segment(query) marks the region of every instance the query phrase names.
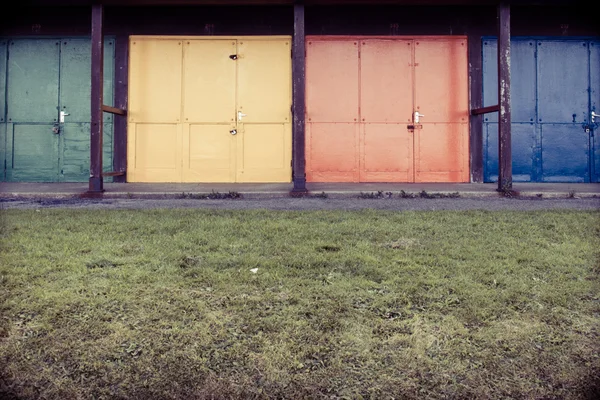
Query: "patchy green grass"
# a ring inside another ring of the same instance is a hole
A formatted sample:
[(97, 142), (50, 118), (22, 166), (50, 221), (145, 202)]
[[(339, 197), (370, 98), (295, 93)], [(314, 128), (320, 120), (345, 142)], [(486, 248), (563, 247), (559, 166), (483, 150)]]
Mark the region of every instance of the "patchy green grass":
[(44, 210), (3, 211), (0, 274), (0, 397), (24, 399), (79, 399), (329, 398), (333, 399), (550, 398), (583, 399), (600, 397), (600, 220), (598, 212), (435, 212), (331, 211), (303, 212), (183, 210), (121, 211)]

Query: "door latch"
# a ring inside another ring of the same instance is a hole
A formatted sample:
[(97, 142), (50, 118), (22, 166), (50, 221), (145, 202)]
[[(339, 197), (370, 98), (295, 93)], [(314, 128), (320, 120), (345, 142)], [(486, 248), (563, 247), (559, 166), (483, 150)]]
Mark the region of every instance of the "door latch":
[(419, 123), (421, 117), (423, 117), (426, 115), (421, 114), (417, 111), (415, 111), (414, 114), (414, 123), (417, 124)]
[(71, 114), (64, 112), (66, 111), (60, 111), (60, 123), (64, 123), (65, 121), (65, 116), (69, 116)]
[(60, 127), (59, 123), (54, 123), (52, 129), (51, 129), (54, 134), (59, 134), (60, 132)]

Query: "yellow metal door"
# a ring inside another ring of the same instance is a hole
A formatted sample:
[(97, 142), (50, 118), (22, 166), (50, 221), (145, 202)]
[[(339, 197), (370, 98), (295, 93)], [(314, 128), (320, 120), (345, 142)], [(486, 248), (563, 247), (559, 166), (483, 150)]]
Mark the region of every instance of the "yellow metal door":
[(130, 42), (130, 74), (128, 160), (128, 181), (148, 182), (291, 182), (291, 39), (282, 37), (223, 38), (145, 37), (133, 36)]
[(164, 40), (140, 37), (131, 39), (130, 48), (130, 66), (128, 124), (128, 164), (127, 171), (128, 181), (141, 182), (181, 182), (181, 151), (182, 147), (181, 106), (182, 40)]
[(237, 144), (237, 182), (291, 182), (291, 47), (289, 38), (279, 39), (238, 39), (238, 62), (237, 121), (238, 125)]
[(236, 40), (184, 40), (183, 112), (184, 116), (183, 159), (183, 182), (235, 182), (236, 161), (235, 157), (236, 145), (236, 92), (237, 44)]

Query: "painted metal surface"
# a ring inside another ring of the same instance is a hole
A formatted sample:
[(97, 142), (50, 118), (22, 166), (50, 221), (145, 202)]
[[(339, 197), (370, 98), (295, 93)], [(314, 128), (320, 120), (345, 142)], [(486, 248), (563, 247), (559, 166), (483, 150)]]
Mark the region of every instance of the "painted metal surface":
[(6, 175), (8, 181), (59, 181), (59, 135), (52, 132), (53, 124), (58, 121), (59, 74), (60, 44), (59, 40), (33, 40), (11, 40), (9, 46), (9, 54), (7, 80), (7, 151)]
[(308, 182), (358, 182), (359, 169), (358, 165), (359, 131), (358, 121), (359, 117), (359, 66), (358, 39), (322, 40), (307, 36), (306, 53), (306, 174)]
[[(598, 65), (597, 42), (585, 40), (515, 38), (511, 41), (513, 90), (512, 99), (513, 181), (550, 182), (598, 182), (597, 153), (598, 142), (596, 138), (598, 127), (590, 122), (590, 113), (598, 105), (593, 98), (600, 88), (600, 82), (597, 76)], [(484, 176), (486, 181), (496, 181), (498, 168), (497, 135), (496, 114), (487, 114), (484, 119), (484, 155), (485, 167)], [(484, 105), (491, 105), (497, 101), (496, 40), (484, 39), (483, 47)]]
[[(6, 80), (7, 54), (7, 46), (8, 44), (6, 40), (0, 40), (0, 163), (4, 166), (6, 158), (6, 147), (7, 143), (6, 138)], [(0, 181), (4, 181), (6, 178), (6, 168), (0, 168)]]
[(469, 182), (468, 92), (467, 51), (466, 38), (456, 38), (416, 39), (415, 44), (415, 111), (423, 114), (422, 129), (415, 129), (415, 182)]
[(468, 126), (468, 87), (466, 38), (460, 37), (414, 37), (406, 38), (348, 37), (307, 37), (307, 104), (306, 127), (307, 180), (315, 182), (465, 182), (469, 181)]
[(220, 38), (152, 37), (131, 37), (130, 52), (130, 76), (128, 158), (128, 181), (137, 182), (291, 182), (291, 37), (224, 37)]
[(360, 182), (378, 181), (403, 182), (411, 181), (413, 177), (413, 134), (405, 126), (412, 121), (414, 76), (412, 70), (413, 40), (361, 40), (360, 63), (361, 72), (360, 87), (360, 105), (362, 129), (361, 135)]
[[(7, 143), (5, 155), (6, 163), (6, 181), (82, 182), (87, 180), (89, 176), (90, 84), (90, 42), (86, 39), (9, 39), (7, 80), (6, 85), (7, 111), (6, 124), (2, 137)], [(112, 117), (105, 117), (105, 158), (111, 161), (112, 149)], [(112, 97), (112, 49), (107, 49), (105, 82), (107, 95)], [(64, 113), (64, 123), (60, 123), (60, 111)], [(108, 46), (112, 46), (112, 41), (107, 41)]]
[[(590, 41), (590, 109), (597, 114), (600, 114), (600, 41)], [(594, 123), (589, 125), (595, 130), (591, 136), (591, 153), (592, 155), (591, 182), (600, 182), (600, 118), (594, 118)]]

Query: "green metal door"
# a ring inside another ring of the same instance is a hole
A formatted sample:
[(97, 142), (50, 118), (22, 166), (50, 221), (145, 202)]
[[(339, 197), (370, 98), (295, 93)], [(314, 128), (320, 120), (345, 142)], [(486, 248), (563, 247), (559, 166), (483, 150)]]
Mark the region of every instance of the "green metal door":
[(7, 44), (6, 40), (0, 40), (0, 160), (2, 168), (0, 168), (0, 182), (6, 179), (5, 175), (6, 145), (6, 112), (5, 114), (6, 106), (5, 102), (6, 96), (5, 97), (6, 90), (6, 73), (7, 51)]
[[(73, 182), (86, 181), (89, 177), (90, 115), (91, 52), (89, 39), (15, 39), (8, 42), (6, 84), (7, 102), (6, 131), (4, 135), (6, 143), (5, 160), (5, 179), (9, 181), (32, 182)], [(107, 41), (105, 47), (105, 104), (112, 104), (112, 83), (114, 54), (112, 41)], [(104, 160), (105, 170), (112, 170), (112, 115), (105, 115)]]
[(6, 177), (8, 181), (59, 181), (59, 135), (53, 132), (54, 126), (58, 119), (59, 68), (60, 44), (58, 40), (39, 39), (34, 40), (11, 40), (8, 47), (7, 96), (7, 132)]
[[(64, 116), (64, 122), (61, 126), (61, 149), (62, 157), (60, 157), (60, 181), (71, 182), (87, 181), (89, 177), (90, 135), (90, 104), (91, 82), (91, 42), (86, 39), (62, 39), (61, 44), (60, 67), (60, 84), (59, 107)], [(112, 79), (113, 75), (113, 40), (105, 41), (104, 66), (104, 104), (112, 105), (113, 91)], [(104, 171), (112, 171), (112, 114), (104, 113), (103, 158)]]

